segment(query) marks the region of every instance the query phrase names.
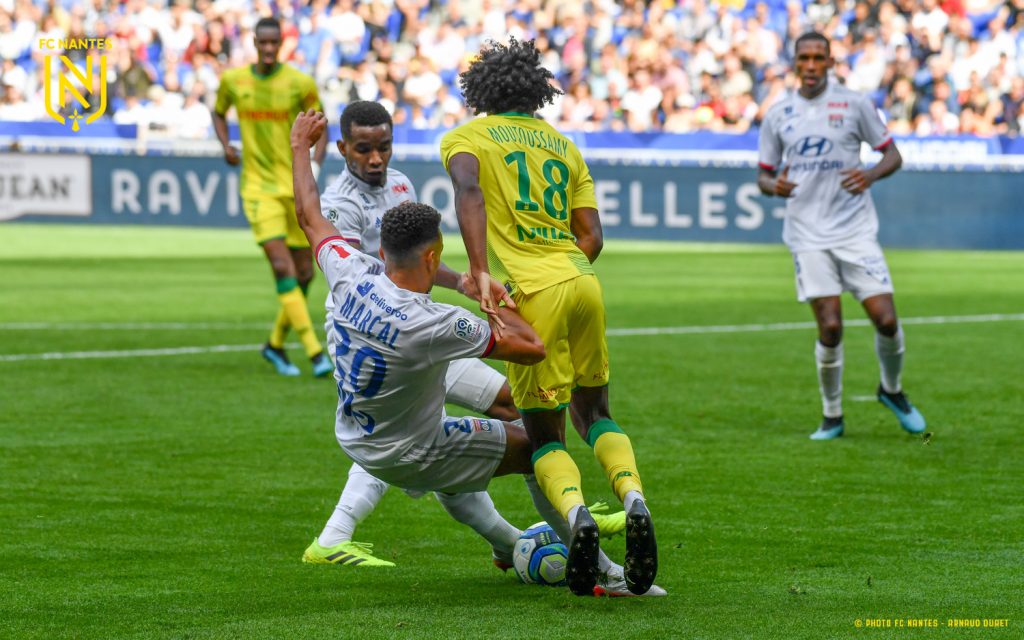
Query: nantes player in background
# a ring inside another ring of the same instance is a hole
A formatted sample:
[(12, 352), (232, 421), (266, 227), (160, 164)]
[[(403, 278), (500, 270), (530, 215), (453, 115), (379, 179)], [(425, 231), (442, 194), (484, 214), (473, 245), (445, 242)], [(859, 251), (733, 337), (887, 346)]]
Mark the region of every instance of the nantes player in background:
[[(263, 18), (257, 22), (254, 30), (258, 59), (256, 64), (227, 71), (222, 77), (213, 116), (214, 127), (230, 166), (240, 163), (239, 151), (230, 145), (226, 113), (232, 105), (237, 109), (244, 153), (241, 175), (241, 194), (244, 210), (257, 242), (263, 249), (272, 269), (281, 307), (262, 355), (283, 375), (299, 376), (299, 369), (290, 362), (284, 350), (284, 341), (290, 327), (296, 331), (311, 362), (313, 374), (320, 378), (333, 372), (333, 364), (326, 356), (315, 333), (304, 295), (313, 277), (311, 249), (296, 220), (293, 192), (290, 145), (290, 128), (297, 114), (305, 110), (321, 108), (315, 83), (312, 78), (277, 60), (282, 43), (281, 26), (275, 18)], [(327, 140), (326, 135), (315, 145), (314, 166), (319, 167), (325, 155)]]
[(469, 258), (471, 275), (481, 296), (481, 306), (500, 335), (501, 325), (490, 286), (492, 276), (507, 287), (522, 316), (535, 328), (546, 346), (547, 358), (531, 367), (508, 363), (508, 379), (533, 447), (534, 470), (541, 489), (567, 522), (549, 522), (570, 545), (566, 579), (575, 595), (589, 595), (609, 562), (600, 550), (597, 525), (583, 502), (580, 471), (564, 446), (565, 409), (570, 407), (581, 435), (590, 445), (627, 513), (625, 579), (631, 593), (665, 594), (662, 589), (651, 589), (657, 570), (657, 546), (630, 440), (610, 416), (608, 397), (609, 366), (602, 290), (591, 265), (602, 248), (602, 236), (592, 177), (577, 147), (533, 114), (560, 92), (550, 84), (552, 73), (540, 66), (535, 44), (511, 38), (508, 46), (491, 42), (459, 78), (467, 106), (477, 114), (486, 114), (449, 132), (441, 141), (441, 156), (454, 185), (456, 212)]

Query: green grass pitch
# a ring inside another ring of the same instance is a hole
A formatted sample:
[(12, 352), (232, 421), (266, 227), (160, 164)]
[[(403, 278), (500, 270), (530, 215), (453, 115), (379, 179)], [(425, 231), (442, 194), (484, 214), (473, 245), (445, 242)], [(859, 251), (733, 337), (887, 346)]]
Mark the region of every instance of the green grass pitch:
[[(312, 378), (298, 348), (291, 353), (305, 372), (299, 380), (277, 377), (254, 350), (127, 358), (11, 359), (12, 355), (259, 344), (277, 309), (269, 271), (246, 231), (4, 224), (0, 229), (0, 635), (4, 638), (883, 638), (1024, 638), (1024, 457), (1022, 453), (1024, 321), (908, 325), (905, 388), (929, 420), (930, 440), (908, 435), (872, 397), (878, 376), (870, 328), (849, 326), (846, 335), (846, 438), (824, 444), (806, 439), (820, 419), (810, 329), (611, 336), (613, 413), (632, 437), (657, 527), (665, 599), (579, 599), (563, 590), (524, 585), (492, 568), (487, 544), (449, 519), (432, 497), (415, 501), (393, 489), (356, 535), (399, 566), (381, 571), (302, 565), (299, 556), (332, 511), (349, 465), (333, 438), (334, 386)], [(794, 299), (790, 258), (783, 248), (610, 242), (599, 262), (611, 329), (807, 322), (811, 313)], [(1024, 253), (888, 251), (901, 317), (1024, 313)], [(538, 520), (521, 480), (510, 476), (490, 484), (498, 508), (519, 527)], [(589, 449), (572, 434), (569, 448), (582, 467), (588, 500), (613, 498)], [(937, 619), (939, 629), (856, 628), (856, 620)], [(943, 629), (953, 619), (1009, 619), (1006, 629)], [(465, 266), (458, 237), (447, 241), (452, 266)], [(311, 304), (317, 319), (325, 288), (319, 273)], [(620, 537), (605, 547), (620, 562), (625, 546)], [(863, 312), (846, 297), (846, 318), (863, 319)]]

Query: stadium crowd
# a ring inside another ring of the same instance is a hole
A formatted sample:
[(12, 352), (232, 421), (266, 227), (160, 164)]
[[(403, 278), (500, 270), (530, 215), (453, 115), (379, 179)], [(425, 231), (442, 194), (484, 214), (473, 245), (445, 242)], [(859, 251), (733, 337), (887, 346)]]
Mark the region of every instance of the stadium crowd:
[[(836, 76), (854, 89), (870, 94), (895, 133), (927, 135), (1018, 135), (1024, 123), (1024, 0), (652, 0), (590, 0), (583, 3), (563, 0), (101, 0), (0, 0), (0, 121), (44, 120), (41, 38), (104, 37), (114, 40), (109, 59), (107, 118), (168, 135), (199, 139), (210, 137), (210, 111), (222, 70), (255, 60), (252, 27), (261, 16), (277, 16), (284, 25), (283, 59), (316, 78), (327, 115), (334, 119), (346, 103), (356, 99), (379, 100), (393, 112), (396, 124), (419, 128), (451, 127), (469, 118), (458, 89), (457, 76), (487, 39), (534, 38), (565, 93), (541, 115), (562, 130), (699, 131), (742, 132), (758, 124), (768, 107), (797, 82), (791, 71), (793, 40), (813, 28), (832, 38)], [(82, 61), (84, 51), (68, 51), (73, 60)]]

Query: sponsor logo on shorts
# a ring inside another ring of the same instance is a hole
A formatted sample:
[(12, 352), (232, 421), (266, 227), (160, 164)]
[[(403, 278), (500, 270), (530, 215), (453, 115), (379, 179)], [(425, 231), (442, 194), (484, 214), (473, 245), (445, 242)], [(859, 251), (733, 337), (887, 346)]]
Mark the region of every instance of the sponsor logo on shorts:
[(453, 331), (456, 336), (465, 341), (471, 343), (477, 342), (483, 332), (482, 324), (477, 320), (464, 317), (459, 317), (453, 324)]
[(459, 432), (467, 434), (472, 433), (489, 432), (493, 430), (490, 421), (472, 418), (463, 418), (461, 419), (449, 419), (444, 421), (443, 426), (444, 433), (446, 437), (450, 437), (453, 432)]

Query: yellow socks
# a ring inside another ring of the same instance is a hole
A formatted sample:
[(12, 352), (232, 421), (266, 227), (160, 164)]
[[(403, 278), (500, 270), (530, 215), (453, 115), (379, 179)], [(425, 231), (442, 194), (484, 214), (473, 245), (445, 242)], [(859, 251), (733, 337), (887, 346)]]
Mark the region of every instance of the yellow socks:
[(539, 486), (552, 505), (568, 520), (570, 511), (577, 505), (584, 506), (581, 488), (581, 477), (578, 468), (562, 444), (557, 442), (545, 444), (532, 455), (535, 476)]
[(624, 502), (626, 494), (630, 491), (636, 491), (642, 495), (643, 490), (631, 443), (628, 437), (614, 421), (607, 419), (602, 419), (591, 425), (586, 440), (594, 450), (597, 459), (605, 471), (612, 488), (617, 497)]
[[(298, 335), (302, 343), (307, 356), (312, 357), (319, 353), (323, 350), (313, 328), (305, 298), (295, 278), (283, 278), (277, 282), (278, 292), (282, 312), (288, 322)], [(271, 338), (273, 341), (279, 325), (275, 324), (274, 333)], [(279, 321), (282, 315), (280, 312), (278, 317)], [(270, 346), (275, 346), (272, 341)]]
[[(283, 306), (279, 310), (268, 342), (272, 348), (283, 349), (285, 340), (288, 332), (291, 326), (288, 316)], [(310, 282), (304, 284), (299, 283), (299, 286), (304, 296), (306, 296)], [(284, 285), (289, 290), (293, 287), (289, 278), (283, 279)], [(279, 283), (279, 291), (281, 286)]]
[(277, 349), (282, 349), (288, 331), (291, 326), (284, 308), (282, 306), (278, 311), (272, 331), (269, 340), (270, 346)]

